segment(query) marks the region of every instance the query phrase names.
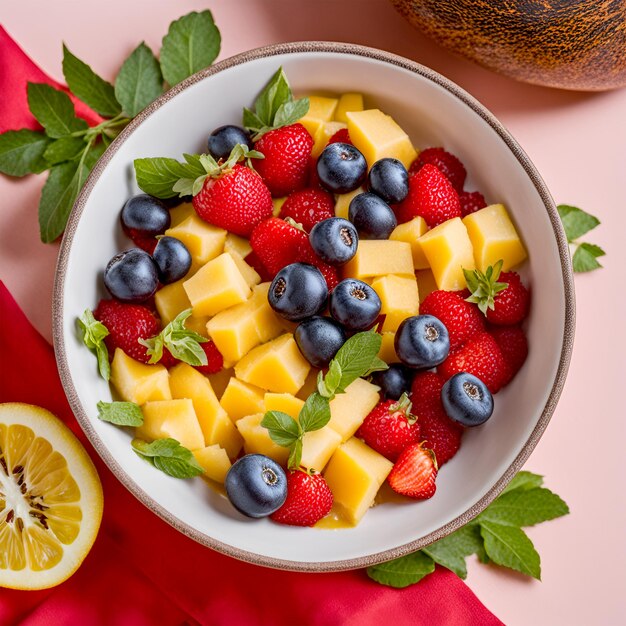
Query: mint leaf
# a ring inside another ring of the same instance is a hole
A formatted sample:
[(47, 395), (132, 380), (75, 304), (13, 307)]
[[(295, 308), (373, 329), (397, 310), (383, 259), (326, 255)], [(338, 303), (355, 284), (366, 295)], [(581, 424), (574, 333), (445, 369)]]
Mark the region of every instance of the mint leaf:
[(594, 270), (603, 267), (596, 259), (607, 254), (599, 246), (584, 242), (577, 247), (572, 259), (573, 267), (574, 272), (580, 273)]
[(322, 397), (319, 393), (315, 392), (308, 397), (299, 413), (298, 420), (301, 428), (303, 432), (308, 432), (318, 430), (327, 425), (331, 418), (329, 402), (327, 398)]
[(571, 243), (600, 224), (600, 221), (595, 217), (577, 207), (566, 205), (560, 205), (557, 207), (568, 241)]
[(100, 401), (97, 403), (98, 417), (100, 420), (122, 426), (141, 426), (144, 420), (140, 406), (131, 402), (106, 402)]
[(167, 438), (165, 439), (159, 439), (149, 443), (139, 439), (133, 439), (131, 443), (134, 451), (142, 458), (158, 469), (173, 477), (182, 479), (202, 475), (204, 471), (195, 458), (192, 452), (183, 446), (175, 439)]
[(164, 199), (171, 198), (179, 195), (173, 189), (177, 182), (181, 179), (189, 178), (194, 179), (207, 173), (200, 164), (194, 165), (187, 163), (182, 163), (172, 158), (156, 157), (158, 158), (143, 158), (134, 160), (134, 166), (137, 182), (142, 191), (153, 196)]
[(308, 98), (303, 98), (295, 101), (287, 102), (280, 106), (274, 118), (273, 125), (276, 128), (293, 124), (306, 115), (309, 109), (310, 104)]
[(214, 22), (211, 12), (207, 10), (202, 12), (192, 12), (171, 23), (168, 32), (163, 39), (160, 55), (160, 62), (163, 75), (168, 83), (173, 86), (195, 73), (211, 65), (219, 53), (221, 42), (220, 33)]
[(426, 554), (432, 558), (435, 562), (449, 569), (463, 579), (467, 578), (467, 572), (465, 558), (481, 550), (483, 546), (483, 543), (479, 528), (476, 524), (471, 524), (463, 527), (453, 533), (430, 545), (422, 550)]
[(287, 77), (282, 67), (280, 67), (270, 80), (258, 97), (255, 102), (255, 113), (265, 126), (273, 126), (274, 118), (281, 106), (292, 100), (292, 94)]
[(87, 147), (82, 137), (65, 136), (55, 140), (49, 144), (44, 153), (44, 160), (50, 165), (55, 165), (76, 158)]
[(495, 563), (515, 570), (540, 580), (541, 576), (540, 558), (532, 543), (522, 529), (488, 521), (482, 521), (480, 526), (486, 552), (488, 557)]
[(513, 478), (500, 495), (499, 497), (501, 497), (508, 492), (519, 489), (529, 489), (541, 487), (543, 483), (543, 476), (526, 471), (519, 471)]
[(65, 79), (72, 93), (101, 115), (108, 117), (113, 117), (121, 113), (121, 107), (116, 99), (113, 86), (99, 76), (85, 63), (72, 54), (67, 47), (63, 44), (63, 59), (62, 66)]
[(95, 352), (97, 357), (99, 372), (102, 378), (108, 381), (110, 377), (110, 367), (108, 351), (103, 339), (110, 334), (108, 329), (100, 322), (95, 319), (91, 310), (86, 309), (81, 317), (77, 319), (77, 324), (81, 338), (86, 347)]
[(24, 129), (15, 131), (10, 131), (0, 134), (0, 172), (12, 176), (22, 176), (32, 173), (39, 173), (47, 167), (43, 159), (43, 154), (51, 140), (42, 132)]
[(46, 84), (36, 83), (28, 83), (27, 93), (29, 108), (39, 123), (43, 126), (50, 137), (57, 138), (76, 132), (85, 130), (89, 127), (85, 121), (76, 117), (74, 107), (68, 95)]
[(288, 469), (298, 469), (301, 463), (303, 444), (303, 440), (300, 436), (294, 443), (291, 449), (288, 459)]
[(419, 551), (385, 563), (369, 567), (367, 571), (368, 576), (379, 583), (396, 588), (403, 588), (416, 583), (426, 576), (432, 573), (435, 568), (435, 564), (432, 558), (423, 552)]
[(326, 398), (331, 398), (341, 382), (342, 374), (341, 366), (337, 360), (334, 359), (330, 362), (328, 371), (325, 378), (321, 370), (318, 375), (318, 384), (323, 385), (319, 393)]
[(243, 108), (243, 126), (251, 130), (258, 131), (266, 125), (263, 122), (254, 112), (247, 108)]
[(260, 425), (267, 429), (270, 437), (276, 444), (285, 447), (291, 447), (301, 436), (302, 432), (301, 428), (296, 421), (289, 415), (280, 411), (269, 411), (265, 413)]
[(163, 79), (159, 63), (150, 48), (143, 41), (131, 54), (122, 65), (115, 82), (115, 96), (121, 105), (125, 114), (132, 117), (137, 114), (163, 93)]

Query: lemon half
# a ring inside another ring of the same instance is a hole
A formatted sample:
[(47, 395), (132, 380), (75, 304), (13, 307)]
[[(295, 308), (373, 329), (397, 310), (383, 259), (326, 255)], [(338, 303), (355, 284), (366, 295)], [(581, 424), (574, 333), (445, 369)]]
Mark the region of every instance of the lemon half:
[(48, 588), (59, 584), (74, 573), (88, 553), (96, 538), (102, 517), (103, 499), (102, 487), (95, 467), (81, 444), (67, 427), (51, 413), (39, 407), (18, 403), (0, 404), (0, 586), (28, 590)]

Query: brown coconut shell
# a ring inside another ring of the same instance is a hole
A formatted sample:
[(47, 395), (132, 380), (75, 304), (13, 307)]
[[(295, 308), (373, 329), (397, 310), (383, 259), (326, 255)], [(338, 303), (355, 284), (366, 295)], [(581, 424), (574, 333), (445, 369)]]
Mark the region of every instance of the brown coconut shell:
[(606, 90), (626, 86), (626, 0), (390, 0), (396, 9), (413, 25), (443, 46), (488, 68), (524, 82), (565, 89), (592, 91)]

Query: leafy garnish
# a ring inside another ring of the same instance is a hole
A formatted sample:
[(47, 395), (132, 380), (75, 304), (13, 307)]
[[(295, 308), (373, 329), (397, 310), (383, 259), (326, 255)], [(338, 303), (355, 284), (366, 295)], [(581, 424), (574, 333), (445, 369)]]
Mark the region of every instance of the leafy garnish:
[(67, 94), (47, 84), (29, 82), (27, 88), (28, 105), (31, 112), (44, 128), (48, 136), (52, 138), (58, 138), (88, 129), (87, 124), (84, 120), (77, 117), (71, 100)]
[(23, 176), (30, 173), (38, 173), (46, 169), (47, 165), (43, 158), (43, 154), (52, 140), (42, 132), (25, 129), (14, 131), (10, 131), (0, 134), (0, 171), (11, 176)]
[(110, 402), (99, 401), (97, 404), (98, 414), (98, 418), (103, 421), (109, 422), (121, 426), (141, 426), (143, 423), (143, 415), (140, 406), (132, 402)]
[(108, 381), (110, 377), (110, 367), (108, 351), (103, 339), (110, 334), (108, 329), (100, 322), (95, 319), (91, 310), (87, 308), (79, 319), (77, 319), (77, 324), (82, 340), (86, 347), (95, 352), (97, 357), (99, 372), (102, 378)]
[(566, 205), (559, 205), (557, 208), (564, 228), (568, 243), (575, 249), (572, 257), (573, 271), (579, 273), (591, 271), (603, 266), (596, 260), (606, 254), (602, 248), (594, 244), (584, 242), (580, 244), (577, 240), (582, 236), (599, 225), (600, 221), (594, 216), (577, 207)]
[(471, 295), (465, 301), (476, 303), (481, 312), (486, 315), (488, 310), (494, 310), (495, 306), (495, 296), (508, 287), (508, 283), (504, 282), (498, 282), (501, 272), (503, 264), (503, 260), (501, 259), (492, 266), (488, 266), (484, 273), (477, 269), (472, 270), (462, 269)]
[(191, 451), (180, 444), (177, 440), (169, 438), (155, 440), (151, 444), (139, 439), (133, 439), (131, 443), (133, 449), (140, 457), (148, 462), (158, 469), (173, 477), (182, 479), (189, 478), (203, 474), (204, 470), (197, 461)]
[(419, 551), (385, 563), (368, 568), (367, 572), (370, 577), (383, 584), (395, 587), (405, 587), (420, 580), (433, 571), (435, 563), (445, 567), (465, 579), (467, 575), (465, 558), (475, 553), (483, 564), (491, 562), (539, 579), (541, 574), (540, 559), (539, 555), (522, 528), (560, 517), (569, 513), (568, 507), (561, 498), (542, 486), (543, 480), (542, 476), (523, 471), (517, 474), (497, 499), (474, 520), (453, 533)]
[(185, 327), (185, 321), (192, 313), (192, 309), (187, 309), (181, 313), (173, 320), (156, 336), (148, 339), (139, 339), (139, 342), (147, 348), (147, 353), (150, 357), (149, 364), (158, 363), (162, 357), (164, 347), (177, 359), (192, 366), (208, 365), (208, 359), (200, 344), (208, 341), (208, 339)]

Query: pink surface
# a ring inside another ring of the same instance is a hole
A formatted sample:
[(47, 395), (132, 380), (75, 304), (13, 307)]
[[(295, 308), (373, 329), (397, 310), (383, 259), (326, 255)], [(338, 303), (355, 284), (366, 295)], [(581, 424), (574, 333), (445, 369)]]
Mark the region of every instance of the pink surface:
[[(415, 32), (385, 0), (317, 0), (250, 0), (201, 2), (189, 0), (109, 0), (104, 11), (101, 3), (33, 0), (27, 3), (3, 3), (0, 7), (0, 22), (47, 72), (61, 80), (61, 41), (103, 75), (112, 79), (126, 55), (143, 39), (156, 51), (170, 21), (191, 10), (212, 9), (223, 36), (221, 59), (247, 49), (276, 42), (317, 39), (354, 42), (393, 51), (429, 66), (461, 85), (483, 103), (505, 124), (537, 165), (557, 202), (575, 204), (598, 216), (604, 222), (589, 238), (607, 251), (603, 270), (577, 277), (577, 336), (568, 382), (551, 424), (526, 468), (545, 475), (548, 484), (570, 504), (572, 515), (528, 531), (542, 556), (543, 582), (539, 583), (470, 561), (468, 583), (486, 605), (507, 624), (617, 624), (624, 613), (622, 560), (626, 550), (626, 501), (623, 497), (624, 472), (622, 459), (626, 432), (619, 373), (624, 366), (624, 321), (626, 313), (622, 267), (626, 266), (623, 168), (626, 161), (626, 90), (601, 94), (576, 94), (519, 84), (491, 73), (450, 54)], [(0, 176), (0, 275), (33, 323), (48, 339), (51, 335), (50, 304), (58, 246), (39, 243), (36, 207), (43, 176), (14, 181)]]

